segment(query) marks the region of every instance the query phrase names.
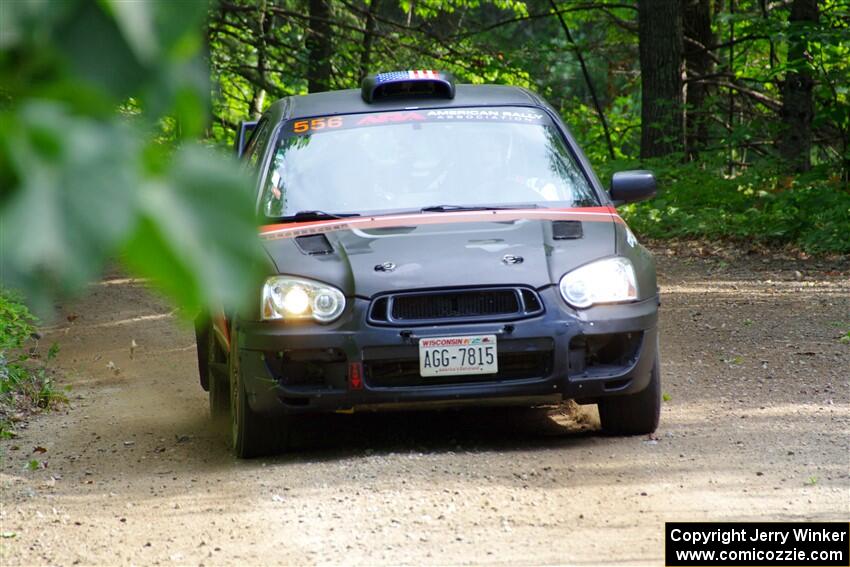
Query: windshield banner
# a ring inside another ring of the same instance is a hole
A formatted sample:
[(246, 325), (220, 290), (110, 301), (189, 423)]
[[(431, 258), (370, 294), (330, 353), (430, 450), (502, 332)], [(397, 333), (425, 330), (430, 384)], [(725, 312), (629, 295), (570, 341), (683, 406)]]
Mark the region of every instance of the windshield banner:
[(288, 132), (295, 135), (315, 134), (336, 130), (400, 124), (411, 124), (433, 122), (501, 122), (539, 124), (548, 124), (549, 120), (545, 113), (532, 108), (512, 107), (489, 107), (482, 108), (435, 109), (329, 116), (291, 121), (288, 125)]

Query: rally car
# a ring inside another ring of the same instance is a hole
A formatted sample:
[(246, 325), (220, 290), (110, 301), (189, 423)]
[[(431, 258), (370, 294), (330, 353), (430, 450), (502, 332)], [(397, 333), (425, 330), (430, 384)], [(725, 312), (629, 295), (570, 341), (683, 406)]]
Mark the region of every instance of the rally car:
[(509, 86), (456, 84), (448, 74), (424, 70), (384, 73), (364, 79), (362, 88), (289, 97), (274, 103), (257, 123), (244, 123), (235, 148), (256, 177), (256, 207), (260, 222), (259, 235), (268, 254), (267, 279), (257, 288), (252, 313), (212, 313), (197, 333), (201, 385), (208, 391), (212, 416), (229, 423), (235, 455), (246, 458), (284, 447), (303, 413), (485, 405), (543, 405), (567, 399), (598, 404), (602, 428), (613, 434), (648, 434), (658, 426), (660, 403), (657, 315), (659, 300), (653, 259), (618, 214), (614, 206), (654, 196), (657, 182), (649, 171), (615, 173), (606, 192), (559, 115), (533, 91)]

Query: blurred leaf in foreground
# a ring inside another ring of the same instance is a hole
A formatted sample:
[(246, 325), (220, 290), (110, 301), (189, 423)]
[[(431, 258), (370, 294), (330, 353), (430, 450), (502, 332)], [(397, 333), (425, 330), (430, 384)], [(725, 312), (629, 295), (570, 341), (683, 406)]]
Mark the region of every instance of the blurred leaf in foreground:
[[(263, 259), (256, 232), (248, 181), (234, 158), (189, 140), (201, 134), (208, 119), (209, 74), (204, 63), (202, 26), (208, 3), (202, 1), (94, 2), (69, 0), (59, 3), (25, 0), (0, 3), (0, 286), (19, 288), (36, 308), (44, 312), (57, 297), (76, 293), (100, 274), (106, 261), (118, 255), (132, 271), (153, 278), (159, 289), (190, 310), (221, 303), (235, 307), (247, 292)], [(172, 124), (171, 139), (162, 136), (163, 121)]]
[(204, 305), (236, 304), (245, 295), (240, 292), (246, 283), (253, 283), (252, 267), (257, 265), (248, 254), (258, 242), (252, 201), (245, 198), (248, 192), (234, 189), (242, 184), (241, 170), (228, 159), (211, 163), (207, 149), (195, 146), (183, 148), (177, 152), (164, 175), (145, 184), (139, 196), (139, 222), (125, 249), (124, 257), (135, 270), (156, 279), (169, 295), (193, 310)]

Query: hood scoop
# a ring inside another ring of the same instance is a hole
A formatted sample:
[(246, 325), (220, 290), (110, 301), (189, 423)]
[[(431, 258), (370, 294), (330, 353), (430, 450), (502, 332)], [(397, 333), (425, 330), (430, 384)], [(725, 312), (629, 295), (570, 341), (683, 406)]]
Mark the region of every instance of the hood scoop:
[(300, 251), (304, 254), (309, 255), (322, 255), (334, 253), (334, 249), (324, 234), (317, 234), (315, 235), (311, 235), (299, 236), (295, 238), (295, 242)]
[(582, 223), (579, 221), (566, 220), (568, 221), (556, 221), (552, 222), (553, 238), (555, 240), (560, 240), (579, 239), (583, 237), (583, 230)]

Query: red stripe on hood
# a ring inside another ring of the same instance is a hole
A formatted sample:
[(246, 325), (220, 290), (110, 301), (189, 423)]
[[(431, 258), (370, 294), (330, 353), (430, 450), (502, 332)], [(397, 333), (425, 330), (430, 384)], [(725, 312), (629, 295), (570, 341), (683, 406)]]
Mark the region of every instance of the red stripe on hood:
[(415, 226), (429, 224), (439, 224), (481, 222), (501, 222), (519, 220), (574, 220), (590, 222), (624, 222), (613, 206), (598, 206), (598, 207), (515, 209), (402, 214), (393, 215), (354, 217), (348, 218), (263, 225), (259, 227), (260, 236), (265, 239), (291, 238), (298, 236), (342, 230), (397, 227), (402, 226)]

